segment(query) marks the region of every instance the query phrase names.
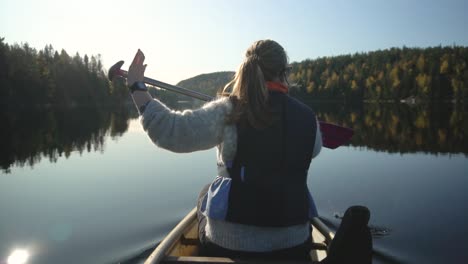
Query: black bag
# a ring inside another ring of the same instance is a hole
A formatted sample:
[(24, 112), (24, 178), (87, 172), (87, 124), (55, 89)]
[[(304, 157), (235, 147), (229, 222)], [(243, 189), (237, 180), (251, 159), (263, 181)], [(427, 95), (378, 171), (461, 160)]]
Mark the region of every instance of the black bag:
[(346, 210), (341, 223), (332, 241), (328, 250), (328, 257), (322, 262), (328, 264), (349, 263), (358, 264), (367, 264), (372, 263), (372, 239), (368, 224), (370, 217), (370, 213), (367, 207), (361, 206), (352, 206)]

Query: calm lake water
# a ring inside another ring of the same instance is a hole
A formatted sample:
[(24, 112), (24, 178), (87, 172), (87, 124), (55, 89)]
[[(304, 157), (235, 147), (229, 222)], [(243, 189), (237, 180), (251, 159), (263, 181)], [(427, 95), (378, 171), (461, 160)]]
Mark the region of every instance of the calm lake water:
[[(216, 176), (215, 149), (187, 154), (175, 154), (154, 146), (142, 129), (138, 119), (130, 118), (130, 113), (113, 111), (105, 112), (89, 109), (49, 110), (35, 109), (1, 113), (2, 120), (0, 166), (0, 264), (6, 264), (13, 251), (20, 249), (29, 253), (28, 263), (115, 263), (144, 250), (164, 237), (176, 223), (194, 207), (199, 190)], [(334, 150), (326, 149), (312, 162), (308, 182), (322, 218), (333, 227), (339, 224), (341, 215), (350, 205), (361, 204), (370, 208), (375, 251), (380, 263), (468, 263), (468, 191), (468, 141), (465, 134), (468, 129), (468, 112), (465, 106), (444, 105), (437, 106), (377, 105), (342, 106), (313, 105), (320, 119), (352, 127), (356, 134), (350, 144)]]

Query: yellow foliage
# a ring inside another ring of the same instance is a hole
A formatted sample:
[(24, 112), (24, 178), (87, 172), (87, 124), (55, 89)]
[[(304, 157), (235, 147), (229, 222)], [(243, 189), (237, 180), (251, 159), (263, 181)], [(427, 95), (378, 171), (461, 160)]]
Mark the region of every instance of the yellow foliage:
[(418, 86), (418, 87), (423, 88), (425, 86), (426, 82), (426, 75), (424, 74), (419, 74), (416, 78), (416, 79)]
[(462, 88), (463, 83), (460, 81), (455, 77), (451, 79), (451, 82), (454, 94), (457, 95), (457, 94)]
[(462, 115), (458, 112), (457, 111), (453, 111), (450, 118), (450, 123), (451, 127), (458, 127), (462, 121), (463, 119)]
[(384, 72), (382, 71), (380, 72), (379, 72), (378, 76), (378, 80), (383, 80), (384, 76)]
[(429, 75), (422, 73), (420, 73), (416, 78), (417, 83), (419, 88), (425, 93), (427, 93), (429, 89), (431, 82), (431, 78)]
[(380, 110), (376, 110), (375, 112), (375, 116), (378, 117), (380, 117), (381, 113)]
[(443, 129), (439, 129), (438, 132), (438, 141), (440, 144), (444, 144), (446, 141), (447, 135), (445, 130)]
[(376, 91), (378, 95), (381, 94), (382, 89), (380, 85), (379, 84), (376, 88)]
[(312, 69), (307, 69), (307, 73), (306, 77), (307, 75), (307, 80), (311, 80), (312, 78)]
[(327, 68), (326, 70), (322, 72), (321, 77), (320, 77), (322, 81), (324, 81), (328, 79), (329, 74), (329, 70)]
[(345, 71), (351, 73), (355, 72), (356, 70), (355, 64), (353, 63), (349, 64), (346, 66), (346, 67)]
[(315, 85), (316, 84), (312, 81), (313, 82), (308, 82), (310, 83), (306, 86), (308, 87), (306, 88), (308, 93), (309, 93), (313, 92)]
[(332, 81), (329, 77), (327, 80), (324, 88), (326, 89), (330, 89), (332, 85)]
[(331, 79), (333, 82), (334, 83), (338, 81), (339, 77), (339, 76), (334, 70), (331, 77)]
[(420, 114), (416, 119), (414, 123), (415, 127), (423, 129), (423, 128), (427, 128), (428, 127), (428, 123), (429, 123), (427, 118), (424, 114)]
[(449, 67), (449, 63), (448, 60), (444, 60), (441, 64), (440, 69), (440, 74), (447, 74), (448, 72)]
[(352, 80), (351, 85), (351, 89), (354, 91), (358, 89), (358, 86), (356, 80)]
[(457, 75), (459, 75), (463, 72), (466, 67), (467, 66), (465, 61), (461, 61), (463, 62), (459, 62), (454, 65), (454, 68)]
[(360, 71), (359, 73), (356, 69), (354, 72), (354, 78), (357, 79), (361, 79), (361, 76)]
[(349, 79), (349, 74), (345, 73), (344, 75), (343, 73), (343, 79), (346, 83)]
[(419, 71), (422, 72), (424, 71), (425, 63), (425, 59), (423, 54), (421, 54), (418, 59), (417, 62), (417, 64), (416, 65)]
[(369, 88), (370, 88), (374, 85), (375, 81), (373, 77), (374, 76), (371, 76), (367, 78), (366, 81), (366, 87)]
[(365, 121), (366, 126), (370, 127), (371, 126), (373, 125), (373, 120), (371, 116), (370, 115), (366, 115), (365, 118), (364, 123)]
[(399, 69), (398, 66), (395, 66), (390, 72), (390, 76), (392, 83), (392, 87), (395, 88), (399, 87), (400, 85), (399, 73)]
[(397, 116), (393, 114), (392, 114), (391, 118), (392, 120), (392, 124), (395, 125), (399, 123), (399, 119), (398, 116)]
[(358, 113), (352, 112), (350, 115), (350, 119), (352, 123), (355, 123), (356, 120), (358, 115), (356, 114)]

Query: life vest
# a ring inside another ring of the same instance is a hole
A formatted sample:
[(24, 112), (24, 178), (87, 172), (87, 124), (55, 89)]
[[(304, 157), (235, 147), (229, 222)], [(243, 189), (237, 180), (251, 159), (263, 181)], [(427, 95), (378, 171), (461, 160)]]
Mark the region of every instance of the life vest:
[(270, 92), (270, 104), (274, 118), (273, 124), (263, 129), (256, 129), (248, 125), (237, 125), (238, 136), (236, 156), (231, 166), (227, 168), (231, 179), (230, 186), (224, 191), (229, 191), (228, 197), (223, 201), (228, 204), (224, 220), (242, 224), (259, 226), (278, 227), (288, 226), (306, 223), (311, 217), (316, 215), (315, 205), (312, 199), (307, 186), (307, 175), (314, 148), (317, 126), (315, 114), (310, 108), (286, 94), (275, 92)]

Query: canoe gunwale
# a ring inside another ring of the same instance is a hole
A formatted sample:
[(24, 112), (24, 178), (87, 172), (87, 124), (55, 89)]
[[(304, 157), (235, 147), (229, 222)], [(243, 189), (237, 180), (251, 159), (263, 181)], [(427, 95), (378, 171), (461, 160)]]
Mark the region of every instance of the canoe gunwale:
[(197, 213), (197, 208), (195, 207), (177, 224), (175, 228), (171, 230), (171, 231), (154, 250), (144, 263), (145, 264), (153, 264), (158, 263), (165, 257), (167, 253), (184, 232), (191, 224), (195, 220), (197, 216), (196, 211)]
[[(174, 246), (178, 240), (180, 240), (186, 230), (192, 225), (194, 221), (197, 221), (197, 208), (195, 207), (176, 225), (154, 250), (144, 263), (145, 264), (155, 264), (159, 263), (165, 259), (170, 251)], [(334, 237), (334, 234), (317, 216), (310, 221), (314, 228), (316, 230), (323, 236), (325, 240), (323, 244), (324, 246), (328, 246)]]
[(314, 217), (311, 221), (311, 223), (315, 229), (316, 228), (325, 238), (325, 241), (328, 246), (333, 239), (334, 237), (334, 232), (329, 229), (318, 217)]

